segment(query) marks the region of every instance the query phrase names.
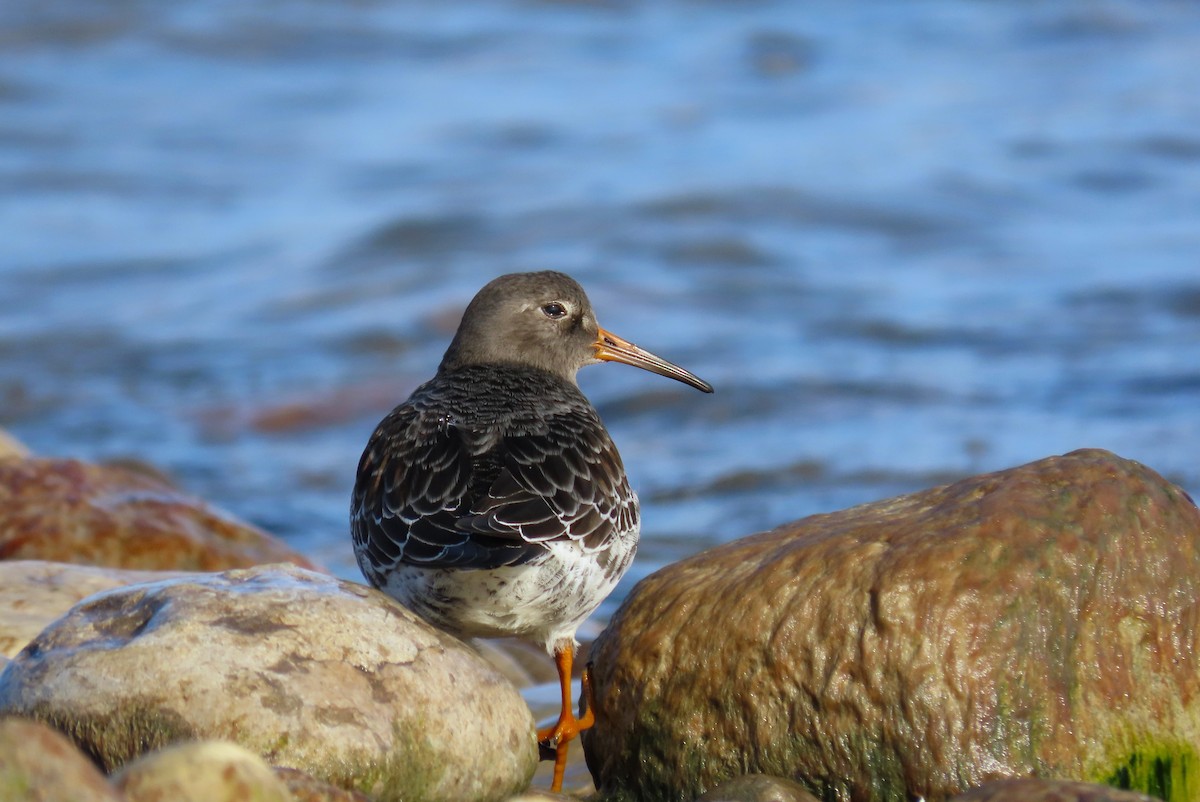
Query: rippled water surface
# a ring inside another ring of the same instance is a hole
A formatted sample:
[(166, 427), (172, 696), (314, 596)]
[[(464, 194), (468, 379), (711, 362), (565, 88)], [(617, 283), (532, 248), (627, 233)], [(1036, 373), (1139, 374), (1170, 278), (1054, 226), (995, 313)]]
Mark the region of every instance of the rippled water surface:
[(1200, 480), (1200, 5), (1181, 2), (644, 3), (158, 2), (66, 2), (0, 5), (0, 423), (38, 452), (101, 459), (136, 457), (165, 469), (187, 488), (283, 536), (346, 576), (357, 576), (347, 538), (347, 500), (358, 455), (377, 419), (434, 370), (465, 302), (492, 275), (519, 269), (563, 268), (587, 286), (604, 326), (692, 369), (718, 387), (712, 396), (618, 365), (585, 369), (580, 382), (606, 418), (644, 502), (644, 539), (635, 577), (714, 543), (801, 517), (1091, 445), (1143, 461), (1195, 493)]

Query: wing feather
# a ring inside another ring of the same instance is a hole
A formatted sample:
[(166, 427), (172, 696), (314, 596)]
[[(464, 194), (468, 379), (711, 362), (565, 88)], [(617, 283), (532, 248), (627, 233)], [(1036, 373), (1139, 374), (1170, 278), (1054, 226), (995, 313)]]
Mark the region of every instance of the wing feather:
[(547, 544), (561, 540), (578, 541), (588, 552), (603, 549), (616, 537), (637, 529), (637, 499), (629, 487), (618, 452), (595, 412), (579, 394), (577, 400), (522, 418), (509, 417), (500, 425), (470, 426), (428, 404), (410, 399), (381, 421), (362, 456), (352, 500), (352, 530), (360, 565), (373, 583), (401, 564), (435, 567), (487, 568), (531, 562), (546, 555)]

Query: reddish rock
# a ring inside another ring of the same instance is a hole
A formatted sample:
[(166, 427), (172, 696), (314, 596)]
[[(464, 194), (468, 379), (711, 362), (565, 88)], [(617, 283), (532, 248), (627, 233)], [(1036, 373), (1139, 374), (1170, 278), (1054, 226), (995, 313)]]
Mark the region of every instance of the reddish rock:
[(237, 405), (221, 405), (202, 410), (198, 420), (207, 433), (215, 437), (230, 437), (248, 431), (269, 434), (286, 434), (320, 429), (362, 417), (378, 417), (395, 405), (395, 399), (407, 396), (416, 385), (390, 380), (385, 381), (363, 382), (326, 392), (312, 391), (301, 397), (272, 401), (257, 406)]
[(0, 718), (0, 800), (7, 802), (122, 802), (124, 797), (113, 788), (96, 766), (63, 735), (42, 723), (15, 717)]
[(802, 521), (708, 551), (663, 569), (638, 584), (593, 648), (598, 724), (583, 735), (589, 765), (606, 800), (682, 800), (745, 772), (760, 772), (799, 779), (820, 797), (839, 800), (942, 799), (996, 778), (1041, 776), (1125, 784), (1173, 799), (1199, 799), (1200, 691), (1200, 513), (1187, 494), (1144, 466), (1092, 449)]
[(294, 802), (285, 784), (259, 756), (235, 744), (221, 741), (195, 741), (175, 745), (150, 753), (123, 767), (113, 778), (114, 785), (121, 790), (130, 802)]
[(370, 798), (361, 792), (340, 788), (316, 778), (305, 772), (293, 768), (277, 767), (273, 770), (277, 777), (284, 783), (294, 802), (373, 802)]
[(290, 562), (313, 569), (313, 563), (272, 536), (219, 511), (150, 474), (122, 467), (97, 465), (66, 459), (25, 458), (0, 460), (0, 560), (41, 560), (147, 570), (215, 571), (274, 562)]

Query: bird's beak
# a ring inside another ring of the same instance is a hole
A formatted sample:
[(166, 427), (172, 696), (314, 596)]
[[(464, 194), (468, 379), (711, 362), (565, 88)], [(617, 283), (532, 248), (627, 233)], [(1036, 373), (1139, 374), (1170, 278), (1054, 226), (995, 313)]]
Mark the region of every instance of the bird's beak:
[(603, 329), (599, 329), (595, 345), (595, 355), (598, 360), (619, 362), (647, 370), (684, 383), (707, 393), (713, 393), (712, 386), (685, 369), (667, 361)]

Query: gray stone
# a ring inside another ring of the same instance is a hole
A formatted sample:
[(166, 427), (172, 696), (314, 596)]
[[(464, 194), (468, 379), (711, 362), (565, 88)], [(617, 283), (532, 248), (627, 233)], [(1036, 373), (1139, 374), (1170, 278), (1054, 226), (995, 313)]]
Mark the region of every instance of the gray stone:
[(447, 800), (502, 799), (526, 787), (538, 761), (533, 719), (519, 693), (466, 645), (432, 628), (383, 593), (287, 564), (184, 577), (115, 589), (89, 597), (39, 635), (0, 675), (0, 710), (45, 720), (72, 737), (112, 771), (147, 751), (187, 739), (230, 739), (277, 765), (293, 767), (340, 786), (360, 790), (379, 800)]
[(179, 572), (139, 571), (33, 560), (0, 561), (0, 654), (12, 657), (47, 626), (84, 598), (94, 593), (120, 586), (179, 576)]

